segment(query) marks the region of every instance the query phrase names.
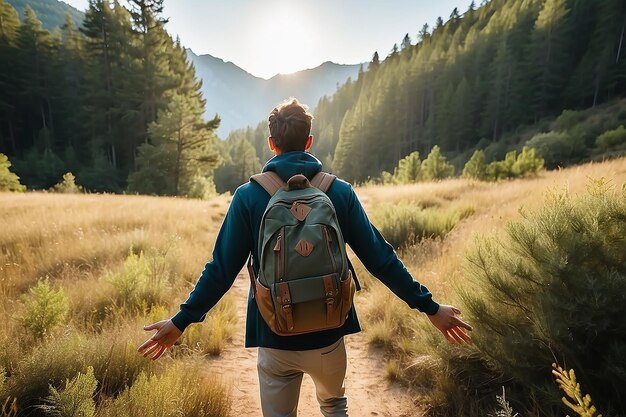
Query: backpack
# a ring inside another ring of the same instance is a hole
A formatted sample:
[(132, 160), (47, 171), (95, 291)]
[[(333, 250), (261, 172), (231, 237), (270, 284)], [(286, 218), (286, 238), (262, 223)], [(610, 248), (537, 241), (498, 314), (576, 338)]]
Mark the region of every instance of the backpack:
[(251, 254), (248, 264), (253, 295), (263, 318), (273, 332), (281, 336), (297, 335), (336, 328), (344, 324), (351, 308), (356, 287), (354, 271), (348, 260), (344, 241), (333, 204), (325, 193), (336, 177), (320, 171), (310, 182), (303, 174), (294, 175), (286, 183), (274, 172), (269, 171), (261, 174), (253, 175), (250, 180), (262, 186), (271, 196), (261, 221), (258, 244), (259, 274), (255, 277)]

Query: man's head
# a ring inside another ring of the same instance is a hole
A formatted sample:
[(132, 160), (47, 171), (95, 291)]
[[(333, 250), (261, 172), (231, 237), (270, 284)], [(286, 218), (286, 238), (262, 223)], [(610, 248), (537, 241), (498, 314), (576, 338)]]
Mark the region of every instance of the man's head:
[(268, 141), (270, 148), (278, 154), (291, 151), (301, 151), (308, 150), (312, 142), (312, 136), (310, 136), (312, 116), (308, 111), (308, 107), (306, 105), (299, 103), (297, 99), (291, 98), (273, 109), (268, 118), (270, 136)]

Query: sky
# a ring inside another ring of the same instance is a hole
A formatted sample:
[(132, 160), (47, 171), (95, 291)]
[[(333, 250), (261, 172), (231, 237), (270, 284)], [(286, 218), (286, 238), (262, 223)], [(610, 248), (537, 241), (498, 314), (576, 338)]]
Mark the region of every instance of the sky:
[[(467, 8), (471, 0), (281, 0), (165, 0), (164, 16), (168, 18), (167, 30), (174, 36), (178, 35), (183, 45), (192, 49), (197, 55), (208, 54), (232, 62), (255, 76), (269, 78), (278, 73), (284, 74), (315, 67), (327, 61), (343, 64), (354, 64), (369, 61), (376, 50), (382, 59), (388, 54), (394, 43), (400, 43), (407, 32), (414, 43), (418, 32), (425, 22), (432, 26), (439, 15), (445, 21), (456, 6), (462, 14)], [(63, 0), (80, 10), (86, 10), (88, 0)]]

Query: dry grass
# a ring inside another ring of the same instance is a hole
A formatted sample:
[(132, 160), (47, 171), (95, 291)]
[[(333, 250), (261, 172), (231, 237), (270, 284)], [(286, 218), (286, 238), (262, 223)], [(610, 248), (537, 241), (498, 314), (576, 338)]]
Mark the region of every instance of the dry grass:
[[(176, 347), (170, 357), (153, 366), (136, 352), (136, 347), (149, 335), (141, 329), (144, 324), (170, 317), (186, 297), (211, 253), (215, 237), (228, 206), (229, 198), (224, 196), (208, 201), (137, 196), (28, 193), (22, 194), (0, 193), (0, 341), (5, 347), (0, 354), (0, 366), (8, 375), (1, 392), (17, 398), (17, 404), (23, 411), (46, 396), (49, 382), (61, 389), (64, 381), (93, 365), (102, 396), (115, 395), (134, 383), (141, 372), (165, 372), (176, 380), (184, 377), (182, 368), (171, 368), (180, 361), (188, 361), (180, 354), (199, 356), (206, 350), (216, 355), (233, 333), (236, 317), (227, 300), (207, 317), (204, 327), (214, 325), (215, 329), (205, 329), (198, 338), (205, 350)], [(22, 324), (25, 313), (25, 295), (43, 277), (56, 288), (61, 288), (69, 301), (69, 313), (64, 322), (40, 341), (30, 335)], [(229, 400), (221, 383), (211, 380), (197, 400), (201, 402), (221, 397), (213, 415), (225, 415)]]

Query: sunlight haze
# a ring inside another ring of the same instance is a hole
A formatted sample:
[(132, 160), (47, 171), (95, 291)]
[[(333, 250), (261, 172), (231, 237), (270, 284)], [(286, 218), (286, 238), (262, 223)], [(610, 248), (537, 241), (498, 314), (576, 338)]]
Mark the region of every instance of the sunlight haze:
[[(327, 61), (345, 64), (352, 64), (370, 61), (375, 50), (383, 58), (388, 54), (394, 43), (400, 43), (407, 32), (414, 43), (418, 31), (425, 22), (432, 26), (439, 15), (446, 20), (455, 6), (462, 13), (466, 10), (471, 1), (467, 0), (362, 1), (350, 0), (339, 2), (329, 0), (303, 1), (267, 0), (262, 2), (249, 0), (232, 0), (228, 2), (220, 2), (193, 0), (166, 0), (164, 15), (169, 18), (168, 29), (173, 36), (178, 35), (185, 46), (192, 49), (196, 54), (208, 54), (232, 62), (258, 77), (269, 78), (279, 73), (284, 74), (315, 67)], [(88, 0), (66, 0), (67, 3), (81, 10), (86, 10)]]

